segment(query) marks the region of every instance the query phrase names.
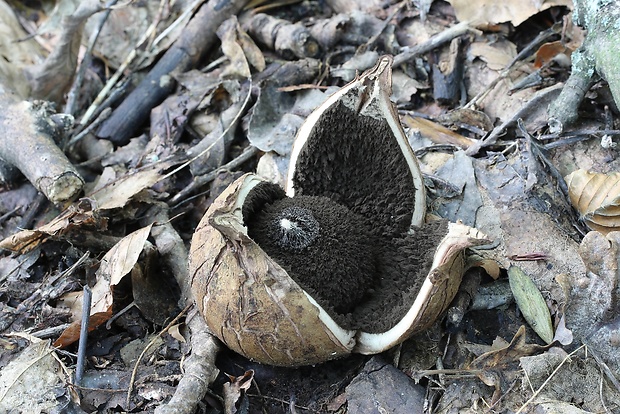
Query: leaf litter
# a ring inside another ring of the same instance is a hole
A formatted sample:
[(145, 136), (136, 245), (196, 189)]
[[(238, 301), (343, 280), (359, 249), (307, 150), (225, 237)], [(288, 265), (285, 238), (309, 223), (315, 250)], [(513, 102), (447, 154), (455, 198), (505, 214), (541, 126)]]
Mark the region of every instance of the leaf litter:
[[(135, 125), (128, 144), (98, 140), (97, 129), (109, 119), (103, 109), (131, 99), (122, 82), (138, 82), (179, 39), (188, 38), (188, 21), (201, 4), (187, 1), (116, 4), (90, 50), (85, 47), (96, 36), (104, 7), (100, 2), (81, 4), (58, 0), (53, 11), (15, 2), (1, 2), (3, 38), (23, 41), (0, 42), (6, 60), (0, 62), (0, 91), (18, 102), (38, 97), (54, 101), (58, 113), (68, 110), (77, 120), (68, 134), (50, 131), (51, 140), (70, 142), (64, 151), (85, 182), (85, 189), (74, 202), (34, 203), (36, 180), (24, 181), (0, 152), (0, 220), (3, 254), (0, 264), (0, 404), (32, 413), (79, 405), (83, 410), (152, 412), (208, 412), (345, 412), (365, 409), (368, 395), (393, 412), (410, 412), (427, 404), (433, 412), (522, 411), (559, 412), (614, 411), (620, 406), (617, 307), (618, 273), (614, 178), (620, 167), (613, 145), (601, 146), (596, 138), (617, 135), (605, 82), (595, 83), (583, 108), (590, 115), (562, 134), (547, 131), (545, 106), (557, 96), (556, 83), (566, 81), (570, 53), (584, 36), (566, 15), (573, 8), (569, 1), (524, 6), (514, 1), (497, 10), (483, 2), (385, 3), (307, 2), (242, 13), (242, 2), (231, 1), (232, 8), (206, 38), (220, 43), (206, 52), (188, 50), (206, 58), (171, 73), (166, 95)], [(296, 371), (255, 364), (217, 346), (193, 311), (169, 326), (191, 300), (186, 293), (186, 246), (200, 217), (219, 192), (243, 172), (257, 170), (277, 181), (284, 177), (292, 138), (307, 115), (329, 94), (386, 53), (396, 55), (394, 98), (413, 147), (417, 149), (432, 195), (428, 203), (433, 213), (474, 225), (495, 239), (496, 249), (477, 253), (495, 259), (504, 282), (509, 266), (517, 264), (528, 274), (550, 316), (554, 337), (566, 339), (546, 345), (528, 325), (524, 308), (509, 301), (497, 308), (469, 311), (458, 330), (449, 332), (440, 324), (380, 357), (354, 357)], [(465, 42), (463, 85), (452, 106), (433, 100), (431, 65), (444, 58), (451, 39), (436, 40), (458, 21), (470, 23), (458, 34)], [(85, 379), (82, 387), (71, 385), (79, 336), (81, 286), (95, 288)], [(394, 402), (396, 386), (412, 398), (405, 404)], [(536, 73), (534, 86), (515, 89), (517, 82)], [(76, 82), (72, 74), (84, 61), (86, 81)], [(77, 98), (74, 111), (64, 106), (69, 88)], [(256, 22), (268, 22), (279, 30), (259, 33)], [(206, 371), (206, 383), (187, 385)], [(547, 28), (549, 35), (539, 44), (534, 39)], [(40, 379), (34, 386), (21, 389), (29, 378)], [(297, 45), (284, 42), (294, 38), (306, 40)], [(50, 340), (66, 349), (61, 352), (50, 346)], [(589, 185), (591, 177), (608, 184)], [(519, 117), (526, 133), (516, 128)], [(603, 233), (587, 231), (582, 223)]]

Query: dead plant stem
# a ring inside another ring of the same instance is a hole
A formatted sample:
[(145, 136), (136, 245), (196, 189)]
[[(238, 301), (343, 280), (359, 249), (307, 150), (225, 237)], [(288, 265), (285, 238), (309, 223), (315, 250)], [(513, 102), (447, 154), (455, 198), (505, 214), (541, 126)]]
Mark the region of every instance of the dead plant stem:
[(524, 411), (527, 406), (541, 393), (544, 388), (551, 380), (564, 364), (567, 361), (574, 355), (583, 348), (587, 349), (585, 344), (584, 344), (566, 356), (558, 366), (554, 370), (545, 381), (523, 405), (517, 410), (515, 414), (518, 414)]
[(131, 377), (129, 383), (127, 392), (126, 405), (128, 409), (131, 401), (131, 395), (133, 391), (133, 386), (137, 373), (139, 365), (147, 351), (154, 345), (158, 337), (160, 337), (164, 334), (173, 326), (177, 323), (179, 319), (185, 315), (192, 305), (189, 305), (178, 314), (164, 329), (160, 331), (158, 335), (152, 338), (142, 351), (135, 363), (133, 368)]

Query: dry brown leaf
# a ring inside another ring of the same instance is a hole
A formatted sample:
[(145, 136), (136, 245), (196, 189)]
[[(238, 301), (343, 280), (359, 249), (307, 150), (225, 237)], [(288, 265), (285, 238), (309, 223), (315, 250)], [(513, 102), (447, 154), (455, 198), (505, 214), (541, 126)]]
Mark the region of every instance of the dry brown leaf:
[(74, 291), (68, 292), (64, 294), (58, 298), (56, 304), (56, 308), (62, 309), (70, 312), (70, 321), (72, 322), (79, 321), (81, 317), (83, 298), (84, 293), (81, 289), (80, 291)]
[(110, 311), (113, 303), (113, 287), (119, 283), (123, 277), (129, 273), (137, 262), (139, 256), (143, 249), (152, 226), (152, 224), (135, 231), (122, 239), (102, 258), (100, 268), (96, 271), (97, 281), (95, 285), (92, 289), (93, 297), (92, 301), (91, 314)]
[(128, 172), (124, 175), (115, 179), (109, 178), (111, 181), (104, 184), (98, 183), (97, 188), (88, 197), (96, 201), (98, 210), (118, 208), (124, 207), (127, 202), (135, 195), (141, 191), (152, 186), (160, 180), (163, 176), (162, 172), (174, 163), (169, 162), (162, 162), (149, 165), (139, 170)]
[(604, 234), (614, 231), (620, 230), (620, 172), (614, 172), (605, 174), (601, 173), (595, 173), (580, 169), (570, 174), (565, 178), (569, 191), (569, 197), (572, 205), (580, 214), (581, 218), (589, 228), (596, 230)]
[(186, 339), (185, 338), (180, 331), (181, 325), (182, 324), (175, 324), (168, 329), (168, 332), (173, 338), (182, 343), (186, 343)]
[(249, 64), (251, 63), (257, 70), (262, 71), (266, 65), (263, 54), (253, 41), (241, 27), (238, 22), (236, 17), (234, 16), (224, 22), (216, 32), (221, 41), (221, 48), (223, 53), (228, 57), (230, 64), (225, 71), (226, 75), (235, 75), (244, 78), (249, 78), (251, 75)]
[(570, 59), (571, 53), (575, 50), (568, 47), (564, 42), (560, 41), (556, 41), (543, 44), (538, 50), (535, 55), (536, 56), (534, 66), (536, 68), (540, 68), (548, 64), (555, 59), (560, 55), (566, 55), (566, 59)]
[(4, 366), (0, 372), (0, 412), (7, 413), (35, 413), (52, 412), (58, 405), (57, 395), (53, 390), (62, 389), (66, 385), (67, 379), (57, 358), (53, 355), (54, 349), (50, 347), (49, 341), (38, 340), (31, 337), (29, 346), (21, 351), (18, 355)]
[(81, 199), (80, 201), (72, 205), (47, 224), (41, 226), (34, 230), (23, 230), (1, 241), (0, 242), (0, 248), (21, 252), (22, 254), (30, 251), (52, 237), (58, 237), (72, 230), (85, 226), (92, 226), (101, 229), (106, 229), (106, 219), (100, 217), (94, 209), (92, 203), (87, 199)]
[(94, 14), (104, 9), (104, 5), (99, 0), (83, 0), (71, 15), (63, 16), (61, 25), (62, 29), (58, 42), (53, 52), (49, 55), (44, 63), (30, 68), (29, 73), (32, 89), (31, 93), (32, 97), (58, 102), (62, 100), (64, 94), (70, 88), (77, 64), (77, 59), (85, 21)]
[(469, 368), (474, 369), (487, 370), (498, 369), (502, 370), (512, 366), (517, 368), (520, 357), (534, 355), (550, 348), (549, 345), (543, 346), (535, 344), (526, 344), (526, 335), (525, 326), (521, 326), (509, 344), (500, 348), (494, 347), (495, 349), (484, 354), (477, 358), (470, 364)]
[[(88, 330), (90, 332), (109, 320), (112, 316), (113, 294), (114, 287), (120, 282), (122, 278), (130, 272), (136, 263), (144, 247), (152, 226), (151, 224), (136, 231), (124, 237), (102, 258), (100, 268), (96, 271), (97, 281), (92, 290), (92, 302)], [(64, 330), (60, 337), (55, 341), (54, 346), (65, 347), (79, 340), (81, 320), (77, 320)]]
[(402, 121), (407, 127), (418, 131), (424, 137), (429, 139), (436, 144), (451, 144), (463, 149), (467, 149), (471, 146), (472, 140), (461, 135), (441, 125), (429, 120), (423, 118), (406, 115)]
[(517, 26), (532, 16), (542, 11), (554, 6), (565, 6), (572, 10), (572, 1), (568, 0), (532, 1), (510, 0), (501, 1), (489, 0), (448, 0), (455, 10), (458, 21), (479, 21), (493, 24), (506, 22), (510, 22), (515, 26)]
[(501, 273), (501, 269), (499, 264), (495, 259), (481, 257), (476, 255), (468, 256), (468, 267), (479, 267), (483, 268), (488, 275), (495, 280), (499, 279)]
[(230, 375), (228, 375), (230, 382), (225, 384), (223, 388), (225, 411), (226, 414), (233, 414), (247, 412), (236, 405), (242, 404), (246, 392), (251, 386), (254, 376), (254, 370), (248, 370), (241, 376), (237, 377)]
[(469, 366), (470, 369), (477, 370), (476, 374), (486, 385), (495, 387), (494, 399), (498, 397), (502, 390), (502, 385), (506, 383), (505, 378), (510, 375), (520, 371), (519, 365), (521, 357), (534, 355), (550, 348), (550, 345), (544, 346), (533, 344), (526, 344), (526, 334), (525, 327), (521, 326), (510, 343), (506, 346), (499, 349), (495, 349), (484, 354), (475, 359)]
[(43, 49), (37, 44), (34, 38), (27, 39), (27, 34), (23, 29), (10, 6), (6, 2), (0, 1), (0, 55), (11, 59), (0, 59), (0, 84), (6, 87), (10, 87), (23, 99), (27, 98), (30, 93), (30, 87), (25, 77), (24, 68), (35, 63), (44, 53)]
[(499, 41), (492, 43), (480, 41), (472, 43), (469, 48), (468, 55), (474, 58), (478, 58), (484, 61), (491, 70), (498, 71), (504, 70), (512, 61), (517, 54), (517, 48), (515, 44), (507, 40), (499, 40)]
[[(81, 319), (73, 322), (67, 327), (53, 344), (54, 347), (64, 348), (78, 341), (80, 337), (81, 325)], [(112, 311), (111, 311), (97, 313), (90, 316), (89, 321), (88, 332), (91, 332), (110, 319), (112, 315)]]

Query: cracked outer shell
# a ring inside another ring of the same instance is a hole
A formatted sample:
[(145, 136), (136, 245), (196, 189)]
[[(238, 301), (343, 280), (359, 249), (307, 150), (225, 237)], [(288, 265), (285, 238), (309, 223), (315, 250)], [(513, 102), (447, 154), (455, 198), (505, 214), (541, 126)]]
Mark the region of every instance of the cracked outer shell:
[(248, 238), (241, 219), (241, 206), (236, 202), (244, 191), (248, 191), (260, 180), (254, 176), (246, 175), (235, 182), (220, 195), (206, 213), (195, 232), (191, 242), (189, 267), (192, 290), (200, 312), (215, 335), (231, 349), (258, 362), (282, 366), (310, 365), (349, 354), (353, 346), (353, 332), (342, 330), (332, 321), (339, 338), (320, 319), (325, 317), (331, 320), (316, 304), (288, 275), (280, 266), (268, 257), (264, 251)]
[(477, 230), (458, 223), (451, 223), (447, 234), (438, 245), (431, 271), (407, 314), (387, 332), (375, 334), (342, 329), (333, 320), (288, 274), (248, 237), (242, 221), (242, 205), (248, 192), (262, 180), (253, 174), (246, 174), (237, 180), (216, 199), (201, 221), (192, 238), (189, 267), (192, 290), (200, 312), (215, 335), (231, 349), (257, 362), (281, 366), (296, 366), (320, 363), (355, 352), (365, 354), (375, 354), (388, 349), (430, 326), (447, 307), (457, 292), (465, 266), (464, 249), (487, 242), (485, 236)]
[(360, 332), (357, 337), (357, 343), (353, 351), (364, 354), (375, 354), (386, 350), (402, 342), (415, 333), (420, 332), (430, 327), (448, 307), (458, 291), (464, 273), (467, 267), (465, 252), (467, 248), (485, 244), (489, 242), (486, 235), (476, 229), (460, 223), (449, 223), (448, 233), (440, 242), (436, 249), (431, 269), (407, 314), (392, 328), (385, 333), (375, 334)]

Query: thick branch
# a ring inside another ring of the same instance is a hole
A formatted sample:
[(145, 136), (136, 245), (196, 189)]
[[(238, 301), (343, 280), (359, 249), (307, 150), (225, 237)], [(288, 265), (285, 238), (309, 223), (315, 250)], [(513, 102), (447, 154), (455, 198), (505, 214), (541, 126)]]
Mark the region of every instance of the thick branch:
[(580, 104), (593, 81), (595, 64), (588, 51), (583, 47), (572, 54), (572, 71), (570, 76), (557, 99), (548, 106), (548, 122), (551, 133), (559, 133), (568, 125), (574, 122), (578, 116), (577, 111)]
[(17, 101), (10, 93), (0, 93), (0, 125), (2, 125), (3, 136), (0, 140), (0, 158), (6, 162), (18, 168), (35, 187), (54, 203), (69, 201), (76, 197), (82, 189), (84, 182), (75, 168), (58, 147), (52, 137), (56, 132), (54, 124), (50, 116), (51, 112), (49, 106), (41, 103), (32, 103), (25, 101)]

